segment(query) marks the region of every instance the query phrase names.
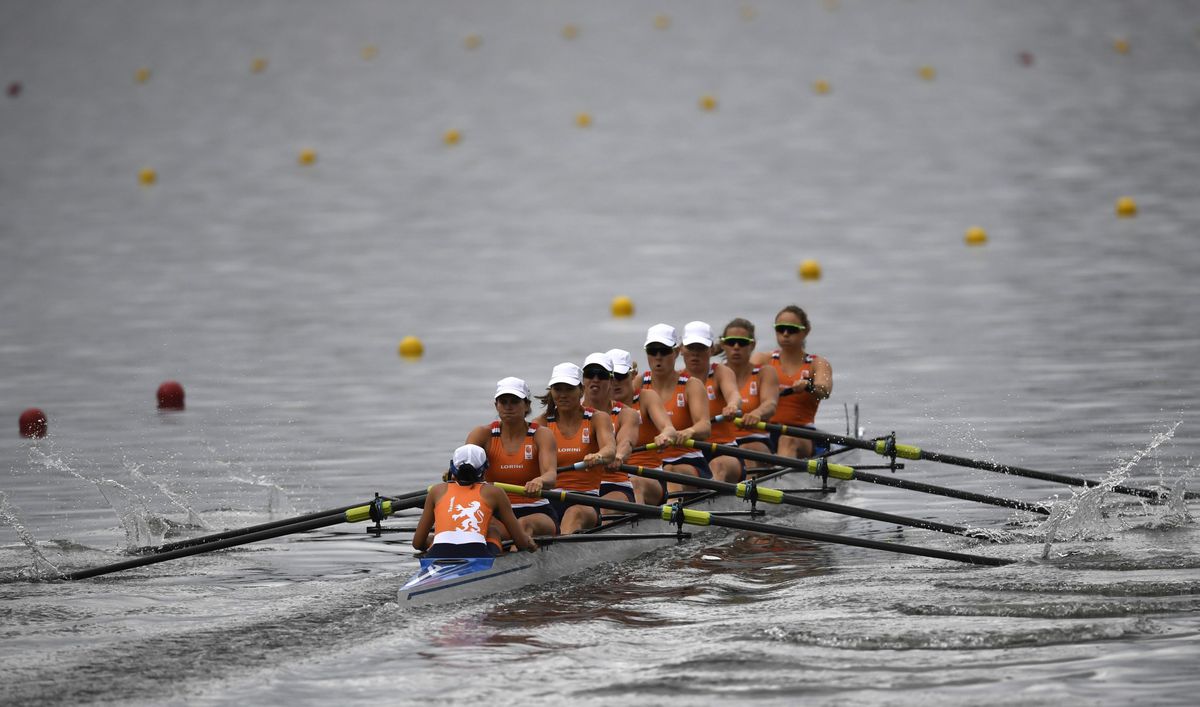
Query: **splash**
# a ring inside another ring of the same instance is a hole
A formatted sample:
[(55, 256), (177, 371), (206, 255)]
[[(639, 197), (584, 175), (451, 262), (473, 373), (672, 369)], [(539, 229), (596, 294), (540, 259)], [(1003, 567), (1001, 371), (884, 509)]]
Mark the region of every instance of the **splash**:
[(229, 478), (234, 481), (259, 487), (264, 487), (268, 490), (267, 511), (271, 518), (278, 514), (287, 515), (293, 515), (298, 511), (291, 502), (285, 490), (280, 486), (267, 477), (257, 476), (250, 478), (244, 478), (231, 474)]
[[(1053, 504), (1050, 516), (1040, 528), (1045, 534), (1042, 559), (1048, 559), (1054, 543), (1069, 540), (1086, 540), (1105, 539), (1126, 527), (1106, 513), (1104, 503), (1116, 486), (1120, 485), (1128, 478), (1131, 471), (1147, 456), (1171, 439), (1182, 421), (1177, 421), (1168, 429), (1154, 435), (1149, 444), (1124, 463), (1109, 471), (1099, 485), (1072, 491), (1072, 497), (1064, 502)], [(1187, 513), (1183, 490), (1184, 477), (1176, 480), (1166, 506), (1175, 508), (1174, 514)], [(1142, 508), (1151, 509), (1143, 499)], [(1172, 503), (1171, 498), (1178, 494), (1178, 501)]]
[(30, 552), (32, 557), (32, 567), (23, 569), (18, 572), (18, 577), (24, 579), (43, 579), (62, 576), (60, 570), (48, 560), (38, 547), (36, 541), (26, 528), (10, 505), (6, 494), (0, 491), (0, 520), (14, 529), (20, 539)]
[(126, 465), (132, 478), (146, 483), (154, 487), (170, 502), (175, 506), (186, 513), (188, 518), (188, 524), (192, 527), (211, 531), (211, 526), (206, 522), (177, 494), (171, 491), (163, 484), (147, 476), (140, 471), (141, 465), (131, 465), (127, 461)]

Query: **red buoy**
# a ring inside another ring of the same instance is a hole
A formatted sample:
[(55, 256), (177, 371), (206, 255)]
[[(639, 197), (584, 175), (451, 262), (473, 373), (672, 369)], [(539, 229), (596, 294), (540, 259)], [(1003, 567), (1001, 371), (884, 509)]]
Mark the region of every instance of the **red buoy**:
[(1021, 51), (1018, 56), (1020, 63), (1025, 66), (1029, 66), (1033, 65), (1034, 61), (1034, 56), (1031, 52), (1027, 51)]
[(164, 382), (158, 387), (157, 394), (157, 401), (158, 409), (163, 410), (183, 410), (185, 406), (185, 397), (184, 390), (180, 383), (172, 380)]
[(45, 437), (48, 430), (47, 419), (43, 411), (37, 408), (30, 408), (21, 413), (19, 420), (20, 436), (30, 438), (38, 438)]
[(17, 97), (21, 92), (22, 88), (22, 84), (18, 81), (14, 81), (9, 83), (7, 87), (7, 95), (10, 97)]

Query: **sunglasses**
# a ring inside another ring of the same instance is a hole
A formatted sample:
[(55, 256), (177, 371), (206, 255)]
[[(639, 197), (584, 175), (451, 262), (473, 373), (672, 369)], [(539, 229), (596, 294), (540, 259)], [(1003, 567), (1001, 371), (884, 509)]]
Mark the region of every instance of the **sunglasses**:
[(684, 346), (690, 351), (697, 352), (701, 352), (706, 351), (710, 349), (710, 347), (702, 343), (695, 343)]
[(782, 334), (794, 334), (806, 330), (805, 326), (800, 324), (783, 322), (777, 322), (774, 326), (775, 332)]
[(747, 337), (733, 336), (726, 337), (722, 337), (721, 340), (723, 344), (733, 347), (748, 347), (754, 344), (755, 339)]
[(654, 357), (664, 357), (670, 355), (674, 350), (665, 346), (647, 346), (645, 349), (646, 355)]
[(612, 374), (601, 366), (590, 366), (583, 369), (582, 376), (586, 379), (609, 379)]
[(623, 381), (629, 378), (631, 374), (630, 372), (622, 373), (618, 373), (614, 372), (612, 375), (612, 378), (618, 381)]

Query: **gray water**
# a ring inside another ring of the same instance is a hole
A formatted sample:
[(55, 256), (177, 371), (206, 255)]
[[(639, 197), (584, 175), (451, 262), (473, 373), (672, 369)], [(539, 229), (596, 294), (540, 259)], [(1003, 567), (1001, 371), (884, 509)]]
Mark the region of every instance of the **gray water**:
[[(1194, 489), (1200, 337), (1200, 4), (1193, 2), (584, 2), (98, 3), (13, 0), (0, 6), (0, 78), (23, 89), (0, 100), (0, 399), (9, 432), (0, 436), (0, 605), (5, 701), (169, 703), (489, 702), (937, 704), (1190, 703), (1199, 685), (1200, 536), (1185, 503), (1149, 507), (1132, 498), (925, 462), (907, 462), (903, 477), (1055, 505), (1055, 540), (1039, 520), (1000, 508), (864, 485), (846, 485), (834, 501), (1010, 533), (998, 545), (811, 512), (775, 516), (798, 527), (1013, 558), (1017, 565), (989, 568), (729, 532), (520, 594), (406, 614), (392, 600), (415, 564), (402, 536), (373, 540), (352, 525), (67, 584), (52, 576), (121, 559), (129, 547), (354, 503), (427, 485), (471, 427), (490, 420), (493, 381), (516, 374), (540, 388), (555, 363), (617, 346), (636, 351), (649, 324), (750, 317), (768, 348), (773, 313), (795, 301), (813, 317), (809, 348), (832, 360), (837, 384), (817, 423), (841, 432), (855, 403), (866, 431), (937, 451), (1100, 480)], [(51, 434), (41, 441), (17, 438), (15, 417), (33, 405), (47, 411)], [(186, 386), (187, 411), (157, 413), (153, 392), (167, 378)], [(406, 334), (422, 338), (426, 356), (405, 362), (395, 348)], [(619, 294), (636, 302), (634, 318), (611, 319), (608, 303)], [(807, 257), (821, 262), (823, 278), (803, 283), (795, 269)], [(1116, 219), (1113, 203), (1125, 194), (1138, 200), (1137, 218)], [(985, 247), (964, 246), (965, 229), (987, 228)], [(143, 188), (137, 174), (149, 166), (160, 180)], [(697, 108), (706, 93), (719, 98), (715, 112)]]

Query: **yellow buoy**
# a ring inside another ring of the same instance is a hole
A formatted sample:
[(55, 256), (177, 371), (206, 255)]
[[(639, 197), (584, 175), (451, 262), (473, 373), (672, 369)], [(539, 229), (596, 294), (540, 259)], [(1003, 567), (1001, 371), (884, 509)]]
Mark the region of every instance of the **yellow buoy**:
[(1121, 196), (1116, 202), (1115, 210), (1118, 217), (1123, 218), (1131, 218), (1137, 215), (1138, 209), (1136, 202), (1132, 197), (1126, 196)]
[(812, 281), (820, 279), (822, 272), (819, 262), (813, 259), (806, 259), (800, 265), (798, 269), (798, 273), (801, 279)]
[(139, 84), (144, 84), (151, 78), (151, 70), (145, 67), (141, 67), (135, 73), (135, 81)]
[(710, 94), (706, 94), (699, 99), (699, 105), (702, 110), (709, 111), (714, 111), (718, 105), (718, 101), (716, 97)]
[(150, 186), (156, 184), (157, 180), (157, 172), (152, 168), (143, 168), (138, 175), (139, 183), (144, 186)]
[(562, 35), (564, 38), (569, 40), (574, 39), (579, 35), (579, 28), (573, 24), (566, 24), (562, 30)]
[(818, 80), (813, 83), (813, 91), (819, 95), (824, 95), (829, 93), (831, 89), (829, 82), (825, 80)]
[(972, 226), (967, 229), (964, 236), (965, 243), (970, 246), (980, 246), (986, 243), (988, 239), (985, 229), (979, 226)]
[(451, 146), (458, 145), (462, 138), (461, 131), (457, 129), (448, 129), (443, 136), (443, 141), (446, 145)]
[(654, 26), (660, 30), (665, 30), (669, 27), (671, 22), (670, 17), (664, 14), (658, 14), (654, 20)]
[(398, 353), (402, 358), (413, 359), (421, 357), (424, 352), (424, 347), (422, 341), (415, 336), (410, 335), (403, 338), (398, 347)]
[(1122, 54), (1128, 54), (1130, 50), (1129, 42), (1123, 38), (1118, 38), (1113, 41), (1113, 47), (1116, 52)]
[(482, 38), (477, 34), (469, 34), (464, 40), (464, 45), (466, 49), (473, 50), (478, 48), (482, 43)]
[(251, 71), (256, 74), (261, 73), (267, 69), (267, 59), (260, 57), (256, 57), (251, 64)]
[(593, 121), (589, 113), (585, 112), (581, 112), (576, 115), (575, 121), (578, 127), (585, 128), (590, 127)]
[(622, 295), (613, 298), (611, 305), (612, 316), (617, 317), (631, 317), (634, 313), (634, 303), (629, 297)]
[(918, 72), (920, 77), (925, 80), (930, 81), (934, 80), (936, 77), (936, 71), (933, 66), (926, 65), (921, 67)]
[(740, 13), (743, 20), (750, 21), (755, 19), (757, 14), (754, 7), (750, 5), (742, 5), (740, 9)]
[(309, 166), (315, 163), (317, 158), (316, 151), (310, 148), (306, 148), (301, 150), (298, 156), (298, 163), (303, 166)]
[(377, 47), (371, 43), (362, 48), (361, 53), (363, 59), (368, 61), (374, 59), (377, 55)]

